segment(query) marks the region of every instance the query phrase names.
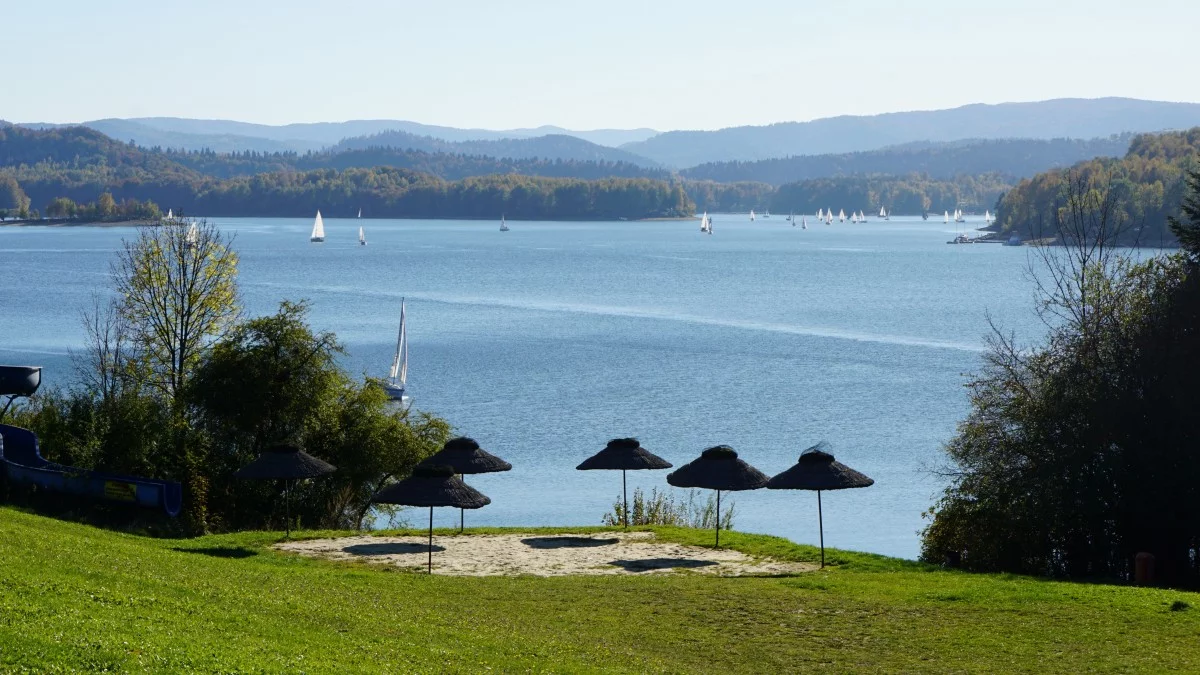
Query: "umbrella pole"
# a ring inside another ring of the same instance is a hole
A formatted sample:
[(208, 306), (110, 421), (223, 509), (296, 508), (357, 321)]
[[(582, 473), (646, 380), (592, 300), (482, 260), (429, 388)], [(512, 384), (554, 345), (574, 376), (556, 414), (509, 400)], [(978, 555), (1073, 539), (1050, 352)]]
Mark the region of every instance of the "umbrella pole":
[[(465, 509), (460, 508), (460, 534), (464, 532), (465, 524)], [(465, 473), (461, 477), (465, 485)]]
[(624, 506), (623, 514), (624, 528), (628, 529), (629, 524), (628, 511), (629, 507), (628, 506), (627, 487), (626, 480), (626, 470), (622, 469), (623, 500)]
[(716, 535), (714, 548), (719, 548), (720, 515), (720, 490), (716, 490), (716, 526), (715, 533)]
[(285, 538), (290, 539), (290, 498), (289, 481), (284, 478), (285, 519)]
[(433, 514), (433, 507), (431, 506), (429, 510), (429, 520), (428, 543), (428, 565), (427, 569), (429, 574), (432, 574), (432, 536)]
[(821, 555), (821, 568), (825, 567), (825, 557), (823, 539), (823, 521), (821, 501), (821, 491), (817, 489), (819, 521), (819, 536)]

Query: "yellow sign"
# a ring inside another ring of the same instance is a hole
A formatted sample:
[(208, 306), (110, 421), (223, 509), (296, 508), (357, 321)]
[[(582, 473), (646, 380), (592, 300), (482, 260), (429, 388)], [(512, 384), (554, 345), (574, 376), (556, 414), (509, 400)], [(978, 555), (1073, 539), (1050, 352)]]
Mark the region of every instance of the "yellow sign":
[(118, 501), (132, 502), (136, 501), (136, 484), (116, 481), (105, 481), (104, 494), (105, 498)]

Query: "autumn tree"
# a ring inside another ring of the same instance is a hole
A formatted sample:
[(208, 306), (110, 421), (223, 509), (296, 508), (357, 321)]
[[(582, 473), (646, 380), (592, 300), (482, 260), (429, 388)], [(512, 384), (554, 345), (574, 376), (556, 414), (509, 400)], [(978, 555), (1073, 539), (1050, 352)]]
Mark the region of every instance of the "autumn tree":
[(238, 256), (231, 247), (232, 241), (206, 220), (189, 225), (185, 223), (141, 227), (134, 241), (127, 241), (112, 266), (112, 273), (122, 315), (140, 352), (147, 382), (172, 400), (179, 402), (187, 379), (206, 345), (221, 334), (239, 313), (239, 299), (237, 285)]

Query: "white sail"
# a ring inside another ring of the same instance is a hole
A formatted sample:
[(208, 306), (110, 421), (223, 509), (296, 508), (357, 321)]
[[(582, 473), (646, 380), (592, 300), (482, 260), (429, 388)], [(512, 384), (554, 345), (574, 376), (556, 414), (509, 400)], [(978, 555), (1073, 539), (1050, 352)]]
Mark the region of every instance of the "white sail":
[(886, 213), (885, 209), (882, 205), (878, 217), (882, 218), (886, 217)]
[(358, 209), (357, 218), (361, 218), (362, 217), (362, 213), (361, 208)]
[(166, 219), (171, 220), (174, 218), (172, 209), (169, 209), (167, 214)]
[(402, 299), (401, 317), (397, 344), (393, 362), (389, 374), (390, 383), (402, 389), (406, 386), (407, 372), (407, 361), (408, 351), (406, 333), (406, 308), (404, 300)]
[(816, 218), (818, 221), (823, 219), (823, 210), (819, 208), (817, 214), (816, 213)]
[(500, 231), (509, 231), (504, 215), (502, 215), (502, 218), (500, 226)]
[(990, 224), (992, 219), (992, 218), (989, 211), (985, 210), (984, 220), (986, 224)]
[(755, 214), (754, 210), (750, 210), (749, 215), (750, 222), (755, 220)]
[(319, 210), (317, 210), (310, 237), (310, 241), (315, 242), (323, 242), (325, 237), (322, 217)]
[(196, 223), (190, 223), (185, 236), (185, 242), (188, 248), (192, 248), (196, 246), (198, 241), (198, 227)]
[(806, 230), (807, 228), (807, 224), (806, 217), (805, 217), (803, 218), (802, 219), (802, 229)]
[(358, 232), (359, 244), (364, 246), (366, 243), (365, 237), (364, 230), (361, 225)]
[(948, 211), (944, 211), (944, 223), (947, 224), (949, 223), (949, 215)]

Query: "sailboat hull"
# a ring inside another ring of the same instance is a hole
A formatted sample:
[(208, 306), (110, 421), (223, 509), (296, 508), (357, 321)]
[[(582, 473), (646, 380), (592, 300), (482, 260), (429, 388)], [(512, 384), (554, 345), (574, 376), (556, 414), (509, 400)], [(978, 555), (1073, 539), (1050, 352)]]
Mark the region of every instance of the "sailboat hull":
[(309, 242), (316, 243), (321, 243), (325, 241), (324, 237), (311, 237)]

